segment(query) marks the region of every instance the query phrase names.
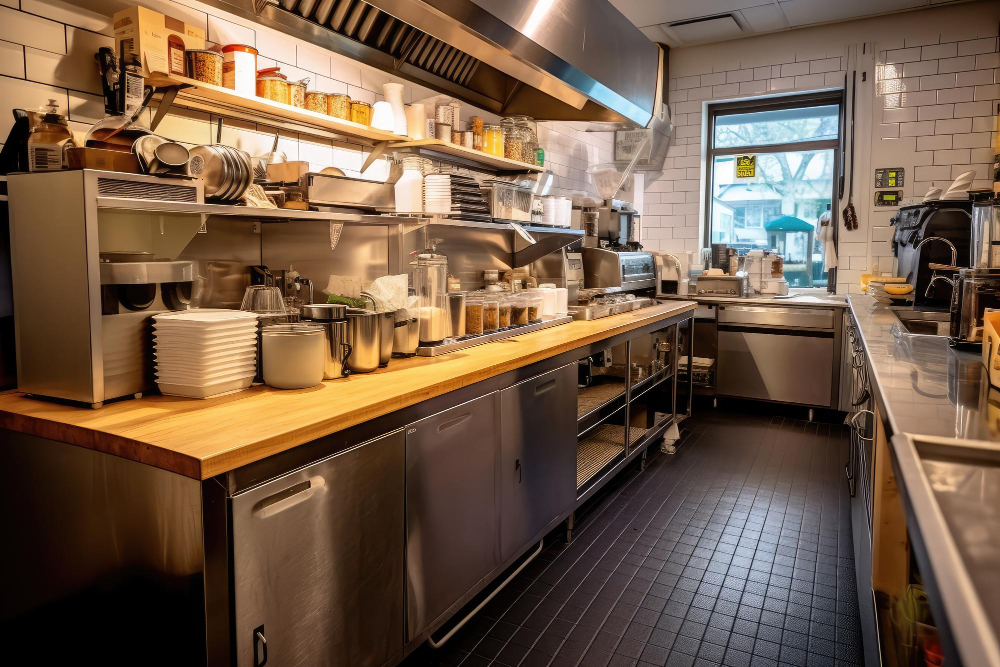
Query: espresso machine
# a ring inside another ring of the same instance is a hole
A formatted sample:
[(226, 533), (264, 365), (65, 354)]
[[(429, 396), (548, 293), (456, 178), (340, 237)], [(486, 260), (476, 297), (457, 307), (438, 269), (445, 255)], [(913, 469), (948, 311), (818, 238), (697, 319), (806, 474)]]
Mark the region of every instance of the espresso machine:
[(895, 228), (892, 243), (893, 251), (897, 259), (897, 275), (905, 278), (914, 288), (914, 306), (947, 309), (953, 297), (948, 284), (958, 268), (968, 267), (970, 260), (970, 242), (972, 223), (972, 202), (967, 200), (935, 200), (900, 208), (891, 221)]
[(971, 254), (971, 268), (962, 269), (952, 274), (953, 290), (951, 305), (950, 338), (952, 346), (978, 349), (982, 345), (983, 329), (983, 316), (986, 310), (1000, 310), (1000, 202), (990, 190), (970, 192), (972, 201)]
[(642, 246), (638, 243), (638, 230), (636, 226), (638, 214), (633, 207), (632, 203), (615, 199), (606, 199), (598, 209), (598, 246), (616, 250), (638, 251)]

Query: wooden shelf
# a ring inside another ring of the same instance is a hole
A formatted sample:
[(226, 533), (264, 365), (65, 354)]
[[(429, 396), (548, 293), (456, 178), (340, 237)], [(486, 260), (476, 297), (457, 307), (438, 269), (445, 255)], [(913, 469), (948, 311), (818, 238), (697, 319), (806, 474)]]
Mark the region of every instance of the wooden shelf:
[(390, 142), (407, 141), (407, 137), (369, 127), (364, 125), (265, 99), (260, 97), (244, 95), (228, 88), (205, 83), (185, 77), (161, 73), (153, 73), (147, 82), (159, 89), (170, 88), (181, 88), (176, 98), (183, 101), (192, 100), (204, 107), (245, 114), (250, 113), (256, 116), (265, 116), (316, 128), (326, 132), (378, 142)]
[(471, 162), (473, 166), (486, 167), (489, 171), (510, 172), (545, 172), (545, 168), (502, 157), (498, 157), (481, 151), (436, 139), (425, 139), (421, 140), (409, 140), (393, 144), (388, 148), (392, 150), (407, 149), (412, 152), (416, 152), (430, 156), (435, 153), (454, 158), (453, 162), (465, 164)]

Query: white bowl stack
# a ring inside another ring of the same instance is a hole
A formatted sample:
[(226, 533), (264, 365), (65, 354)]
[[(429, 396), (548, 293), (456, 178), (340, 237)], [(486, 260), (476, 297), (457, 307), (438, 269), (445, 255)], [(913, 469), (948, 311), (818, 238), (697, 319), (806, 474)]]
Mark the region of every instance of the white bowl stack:
[(162, 394), (195, 398), (205, 398), (244, 389), (250, 386), (256, 373), (257, 335), (257, 313), (231, 310), (191, 310), (158, 315), (154, 317), (154, 347), (156, 382)]
[(451, 178), (450, 174), (430, 174), (424, 177), (424, 210), (428, 213), (450, 214), (452, 210), (452, 197)]

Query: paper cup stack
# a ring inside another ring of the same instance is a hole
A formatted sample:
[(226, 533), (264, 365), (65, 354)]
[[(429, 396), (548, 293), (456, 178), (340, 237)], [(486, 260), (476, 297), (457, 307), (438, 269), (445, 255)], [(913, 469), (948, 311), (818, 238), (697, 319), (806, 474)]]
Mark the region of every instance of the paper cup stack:
[(257, 333), (257, 313), (229, 310), (192, 310), (158, 315), (154, 317), (154, 347), (156, 382), (162, 394), (195, 398), (205, 398), (244, 389), (250, 386), (256, 373)]

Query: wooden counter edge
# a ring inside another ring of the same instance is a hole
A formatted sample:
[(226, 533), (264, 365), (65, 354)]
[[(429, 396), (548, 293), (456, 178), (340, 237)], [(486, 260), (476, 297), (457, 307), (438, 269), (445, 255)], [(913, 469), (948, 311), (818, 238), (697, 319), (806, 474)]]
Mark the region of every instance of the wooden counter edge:
[[(64, 421), (33, 416), (6, 409), (0, 409), (0, 428), (71, 444), (130, 459), (196, 479), (207, 479), (253, 462), (421, 402), (618, 334), (624, 333), (657, 321), (692, 311), (697, 307), (694, 302), (673, 302), (660, 304), (672, 308), (645, 316), (642, 310), (607, 318), (610, 326), (504, 362), (478, 368), (472, 371), (380, 401), (370, 402), (362, 408), (321, 420), (315, 420), (292, 429), (254, 441), (220, 448), (218, 452), (199, 458), (159, 445), (101, 430), (95, 430)], [(18, 400), (42, 400), (18, 396)], [(552, 332), (556, 329), (547, 329), (536, 333)]]

